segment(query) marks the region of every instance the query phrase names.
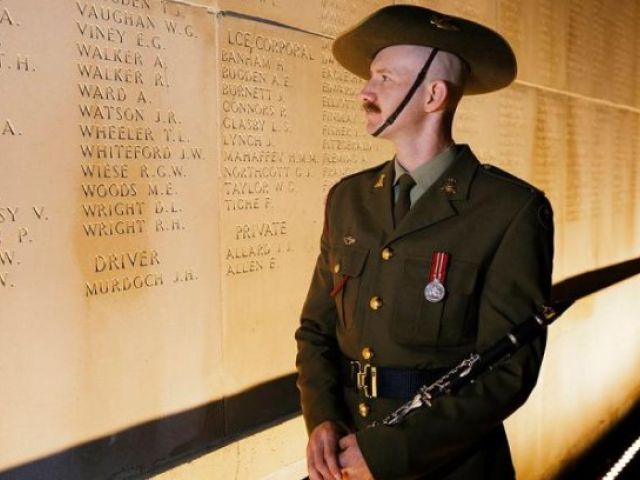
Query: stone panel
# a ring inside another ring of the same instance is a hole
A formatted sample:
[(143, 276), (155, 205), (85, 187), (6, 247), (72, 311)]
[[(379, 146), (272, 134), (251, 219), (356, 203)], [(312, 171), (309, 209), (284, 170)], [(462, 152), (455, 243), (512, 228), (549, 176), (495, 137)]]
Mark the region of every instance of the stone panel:
[(362, 82), (333, 64), (326, 50), (330, 43), (322, 38), (226, 14), (219, 18), (218, 30), (220, 75), (219, 83), (221, 130), (220, 166), (222, 173), (221, 211), (225, 365), (228, 390), (234, 391), (290, 371), (296, 348), (291, 336), (297, 324), (316, 254), (323, 216), (324, 200), (328, 188), (343, 176), (381, 161), (388, 155), (364, 133), (363, 117), (356, 94)]
[(211, 15), (203, 8), (180, 6), (165, 12), (159, 2), (48, 2), (1, 1), (0, 8), (11, 23), (0, 22), (0, 38), (3, 62), (0, 71), (2, 134), (0, 141), (3, 173), (0, 177), (0, 330), (1, 419), (20, 419), (4, 423), (0, 431), (0, 469), (221, 395), (221, 324), (214, 321), (219, 300), (219, 258), (216, 108), (216, 65), (210, 51), (215, 39)]

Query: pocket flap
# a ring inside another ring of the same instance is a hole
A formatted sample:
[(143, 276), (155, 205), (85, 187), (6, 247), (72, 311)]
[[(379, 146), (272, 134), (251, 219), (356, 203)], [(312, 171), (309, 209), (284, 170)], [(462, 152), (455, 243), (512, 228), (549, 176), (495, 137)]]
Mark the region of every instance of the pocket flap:
[(361, 275), (369, 252), (368, 250), (351, 247), (337, 247), (334, 251), (332, 266), (334, 273), (341, 275), (347, 275), (351, 277), (357, 277)]

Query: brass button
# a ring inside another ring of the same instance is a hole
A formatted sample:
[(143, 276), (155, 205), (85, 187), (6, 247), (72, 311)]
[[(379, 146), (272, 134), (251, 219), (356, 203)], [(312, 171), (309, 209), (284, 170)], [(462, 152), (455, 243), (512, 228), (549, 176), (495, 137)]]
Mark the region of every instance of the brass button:
[(387, 247), (383, 249), (381, 253), (381, 256), (383, 260), (387, 260), (391, 259), (394, 254), (393, 250), (391, 248)]
[(383, 306), (383, 302), (381, 298), (377, 296), (373, 296), (370, 300), (370, 308), (373, 310), (377, 310), (381, 308)]
[(365, 403), (359, 403), (358, 407), (358, 411), (361, 417), (366, 417), (369, 415), (370, 411), (370, 407)]
[(340, 272), (341, 268), (341, 267), (340, 263), (337, 263), (335, 264), (333, 269), (336, 274)]
[(364, 347), (361, 352), (363, 359), (368, 360), (369, 360), (374, 357), (374, 350), (369, 347)]

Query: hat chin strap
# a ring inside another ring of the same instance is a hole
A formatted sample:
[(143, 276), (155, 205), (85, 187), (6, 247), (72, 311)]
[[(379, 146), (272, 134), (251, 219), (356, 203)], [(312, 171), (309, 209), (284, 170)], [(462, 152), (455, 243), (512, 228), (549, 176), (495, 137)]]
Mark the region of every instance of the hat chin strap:
[(376, 137), (395, 121), (400, 114), (409, 102), (422, 82), (424, 81), (429, 68), (439, 50), (437, 48), (433, 48), (429, 56), (424, 65), (418, 74), (413, 84), (402, 101), (401, 102), (396, 109), (372, 135), (372, 136)]

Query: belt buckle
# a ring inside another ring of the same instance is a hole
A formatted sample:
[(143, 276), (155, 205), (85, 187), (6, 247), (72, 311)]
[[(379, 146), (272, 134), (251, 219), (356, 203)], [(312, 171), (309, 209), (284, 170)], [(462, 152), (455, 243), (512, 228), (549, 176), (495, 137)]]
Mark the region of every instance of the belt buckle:
[(358, 361), (352, 361), (351, 364), (352, 373), (355, 373), (356, 379), (356, 386), (358, 390), (363, 392), (365, 398), (377, 398), (377, 368), (367, 363), (363, 365)]

